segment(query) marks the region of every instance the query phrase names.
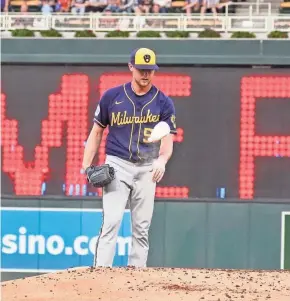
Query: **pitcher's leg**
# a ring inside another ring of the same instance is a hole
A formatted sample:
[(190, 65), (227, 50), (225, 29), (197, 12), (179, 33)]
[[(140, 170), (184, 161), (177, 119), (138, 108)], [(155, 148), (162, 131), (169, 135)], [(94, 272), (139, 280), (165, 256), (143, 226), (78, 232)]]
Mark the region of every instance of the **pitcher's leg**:
[(106, 266), (111, 267), (113, 263), (116, 247), (118, 233), (125, 209), (131, 190), (129, 185), (127, 184), (130, 180), (123, 174), (122, 170), (116, 170), (116, 168), (113, 164), (109, 164), (115, 168), (116, 172), (116, 178), (108, 185), (103, 189), (103, 223), (101, 228), (100, 233), (96, 246), (96, 250), (94, 262), (94, 266)]
[[(142, 175), (139, 180), (135, 182), (133, 187), (130, 205), (131, 212), (132, 228), (132, 244), (131, 251), (128, 264), (131, 266), (142, 267), (146, 267), (149, 248), (148, 235), (149, 230), (153, 213), (155, 192), (156, 184), (152, 180), (152, 172), (148, 171)], [(146, 168), (149, 170), (151, 168)]]

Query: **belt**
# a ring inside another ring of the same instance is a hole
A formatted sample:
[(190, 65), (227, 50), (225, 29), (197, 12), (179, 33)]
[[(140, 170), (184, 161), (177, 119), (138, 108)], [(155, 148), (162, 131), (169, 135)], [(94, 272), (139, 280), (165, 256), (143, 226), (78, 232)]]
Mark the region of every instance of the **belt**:
[(153, 163), (153, 159), (154, 161), (153, 157), (152, 159), (147, 159), (143, 158), (139, 159), (141, 158), (137, 159), (130, 159), (126, 160), (128, 161), (135, 164), (141, 164), (139, 165), (144, 164), (149, 164)]
[(129, 159), (128, 157), (124, 157), (113, 155), (109, 155), (108, 153), (108, 156), (116, 157), (117, 158), (128, 162), (136, 165), (149, 165), (153, 163), (153, 160), (156, 158), (141, 158), (135, 159), (133, 158)]

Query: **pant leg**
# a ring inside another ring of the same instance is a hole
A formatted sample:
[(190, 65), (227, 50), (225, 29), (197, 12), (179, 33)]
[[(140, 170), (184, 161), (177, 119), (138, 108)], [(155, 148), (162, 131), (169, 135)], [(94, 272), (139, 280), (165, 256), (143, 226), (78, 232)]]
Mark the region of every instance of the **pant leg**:
[(142, 171), (139, 175), (137, 179), (134, 183), (131, 198), (130, 207), (131, 211), (132, 229), (132, 243), (131, 252), (129, 256), (129, 260), (128, 264), (131, 266), (142, 267), (146, 267), (149, 248), (148, 234), (151, 223), (153, 213), (156, 183), (152, 181), (152, 170), (150, 166), (144, 166)]
[(168, 11), (167, 7), (161, 7), (160, 6), (159, 13), (163, 13), (161, 14), (166, 13), (168, 12)]
[(80, 7), (79, 9), (79, 13), (82, 15), (85, 13), (86, 7)]
[(103, 222), (98, 240), (96, 246), (96, 250), (94, 262), (94, 266), (103, 266), (112, 267), (115, 253), (118, 234), (120, 226), (129, 196), (130, 196), (133, 177), (126, 170), (123, 166), (111, 161), (107, 157), (106, 163), (110, 164), (110, 166), (114, 167), (116, 175), (115, 179), (103, 189)]
[(78, 11), (77, 7), (72, 7), (71, 10), (72, 14), (74, 14), (74, 15), (78, 13)]

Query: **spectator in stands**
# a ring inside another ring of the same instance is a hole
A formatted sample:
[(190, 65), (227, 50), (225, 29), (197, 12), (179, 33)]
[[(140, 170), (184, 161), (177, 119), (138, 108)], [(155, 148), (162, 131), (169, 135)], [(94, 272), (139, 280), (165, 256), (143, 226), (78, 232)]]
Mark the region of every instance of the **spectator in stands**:
[(58, 0), (57, 6), (56, 10), (60, 12), (69, 12), (71, 7), (71, 0)]
[(55, 3), (51, 2), (53, 1), (47, 0), (42, 0), (41, 12), (46, 15), (50, 14), (54, 11)]
[(233, 3), (233, 1), (229, 0), (219, 0), (217, 3), (216, 7), (218, 11), (220, 10), (222, 12), (225, 6), (231, 6), (229, 5)]
[(152, 6), (152, 0), (138, 0), (138, 4), (136, 5), (134, 9), (136, 14), (138, 15), (143, 14), (149, 14), (147, 13), (151, 12)]
[(88, 0), (72, 0), (72, 5), (71, 3), (72, 7), (71, 12), (74, 14), (84, 14), (86, 10), (86, 8), (88, 5)]
[(219, 5), (220, 0), (203, 0), (203, 2), (201, 8), (201, 15), (204, 15), (206, 11), (210, 9), (215, 17), (217, 16), (217, 9)]
[(199, 0), (187, 0), (187, 2), (183, 8), (181, 9), (184, 10), (185, 10), (187, 15), (191, 15), (193, 12), (194, 11), (198, 11), (200, 7), (200, 3)]
[[(5, 0), (1, 0), (1, 12), (2, 12), (6, 11), (6, 2), (9, 2)], [(8, 5), (7, 7), (7, 11), (8, 11)]]
[(28, 12), (28, 6), (25, 0), (21, 1), (20, 6), (21, 7), (17, 6), (10, 5), (10, 0), (5, 0), (5, 2), (4, 11), (6, 12), (10, 11), (15, 12), (19, 12), (24, 13)]
[(86, 12), (91, 12), (95, 13), (100, 12), (100, 13), (104, 11), (104, 10), (107, 6), (107, 0), (89, 0)]
[(117, 13), (121, 12), (120, 5), (120, 0), (108, 0), (108, 4), (104, 11), (106, 12)]
[(153, 9), (152, 7), (153, 13), (157, 14), (160, 13), (168, 13), (168, 9), (170, 8), (171, 4), (171, 0), (153, 0)]
[(120, 8), (121, 12), (129, 13), (133, 13), (134, 11), (134, 0), (122, 0)]

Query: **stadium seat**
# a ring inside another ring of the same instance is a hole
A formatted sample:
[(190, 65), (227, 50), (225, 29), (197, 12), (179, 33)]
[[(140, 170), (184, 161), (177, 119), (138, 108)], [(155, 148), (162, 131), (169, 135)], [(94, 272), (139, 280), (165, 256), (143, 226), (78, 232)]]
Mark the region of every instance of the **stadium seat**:
[(171, 7), (173, 8), (177, 8), (184, 7), (186, 3), (186, 1), (182, 1), (178, 0), (179, 1), (172, 1)]
[[(37, 0), (29, 0), (31, 1), (26, 1), (27, 5), (30, 6), (39, 6), (41, 5), (41, 1)], [(20, 5), (24, 2), (21, 0), (14, 0), (10, 2), (10, 5), (13, 6), (22, 6)]]
[(290, 14), (290, 0), (283, 0), (285, 1), (280, 3), (280, 7), (279, 12), (282, 14)]
[[(28, 7), (28, 11), (31, 12), (39, 12), (41, 4), (41, 1), (37, 0), (31, 0), (29, 1), (25, 1)], [(23, 0), (12, 0), (10, 3), (10, 7), (11, 7), (13, 11), (18, 12), (20, 12), (20, 9), (23, 2)]]
[(186, 3), (186, 1), (180, 0), (172, 0), (170, 8), (168, 9), (169, 13), (185, 13), (184, 9), (183, 11), (182, 8), (183, 7), (184, 7)]
[(20, 7), (22, 5), (23, 1), (21, 0), (15, 0), (10, 2), (10, 6), (15, 7)]

